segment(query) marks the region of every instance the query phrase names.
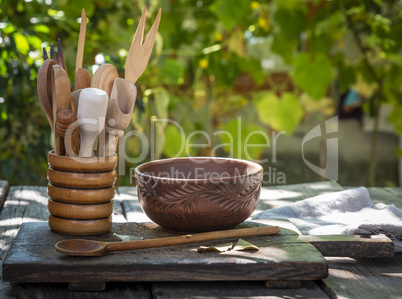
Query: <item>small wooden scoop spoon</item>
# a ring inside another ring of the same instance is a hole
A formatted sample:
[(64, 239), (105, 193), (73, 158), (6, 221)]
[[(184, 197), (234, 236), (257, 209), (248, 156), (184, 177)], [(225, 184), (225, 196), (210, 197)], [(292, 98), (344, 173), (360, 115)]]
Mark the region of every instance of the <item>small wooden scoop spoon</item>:
[(204, 241), (253, 236), (273, 235), (279, 233), (280, 229), (278, 226), (268, 226), (264, 227), (259, 227), (236, 229), (216, 231), (189, 235), (184, 235), (154, 239), (125, 242), (107, 242), (79, 239), (73, 239), (60, 241), (55, 246), (57, 252), (64, 254), (78, 256), (101, 256), (108, 252), (161, 247), (193, 243)]
[(106, 140), (104, 146), (100, 146), (99, 151), (99, 156), (111, 156), (115, 154), (118, 138), (124, 134), (124, 129), (129, 125), (134, 107), (136, 98), (137, 90), (135, 85), (131, 81), (120, 78), (115, 79), (108, 106), (106, 117), (106, 121), (107, 125), (106, 129)]

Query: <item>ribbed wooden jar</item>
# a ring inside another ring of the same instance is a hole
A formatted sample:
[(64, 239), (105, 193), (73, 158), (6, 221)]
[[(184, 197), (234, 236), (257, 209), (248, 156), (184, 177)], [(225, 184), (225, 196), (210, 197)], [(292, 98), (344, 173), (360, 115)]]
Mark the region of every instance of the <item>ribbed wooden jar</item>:
[(49, 167), (47, 175), (48, 181), (48, 205), (49, 217), (48, 222), (51, 229), (56, 232), (73, 235), (95, 235), (108, 232), (112, 224), (113, 203), (113, 199), (115, 195), (115, 183), (117, 178), (117, 174), (115, 169), (117, 164), (117, 155), (101, 158), (96, 157), (88, 158), (61, 156), (55, 155), (52, 150), (48, 155), (48, 161)]

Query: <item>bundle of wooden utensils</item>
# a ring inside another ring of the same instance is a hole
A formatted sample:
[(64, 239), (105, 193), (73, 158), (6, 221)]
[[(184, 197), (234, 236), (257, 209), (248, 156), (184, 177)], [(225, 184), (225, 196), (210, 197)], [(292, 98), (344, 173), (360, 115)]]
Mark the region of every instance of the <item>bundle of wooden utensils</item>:
[[(64, 59), (60, 39), (57, 46), (57, 58), (52, 43), (50, 49), (50, 56), (44, 47), (43, 50), (45, 60), (39, 70), (37, 82), (39, 100), (47, 116), (55, 138), (55, 155), (89, 157), (97, 156), (102, 157), (114, 155), (119, 137), (123, 136), (123, 130), (129, 125), (136, 98), (137, 90), (134, 84), (144, 71), (146, 67), (153, 47), (161, 16), (160, 9), (144, 43), (143, 37), (147, 10), (145, 6), (125, 63), (125, 78), (120, 78), (116, 68), (110, 64), (103, 64), (96, 71), (92, 77), (88, 70), (82, 68), (86, 28), (86, 16), (83, 8), (82, 12), (75, 69), (74, 89), (72, 91)], [(98, 136), (97, 147), (94, 151), (94, 142)]]

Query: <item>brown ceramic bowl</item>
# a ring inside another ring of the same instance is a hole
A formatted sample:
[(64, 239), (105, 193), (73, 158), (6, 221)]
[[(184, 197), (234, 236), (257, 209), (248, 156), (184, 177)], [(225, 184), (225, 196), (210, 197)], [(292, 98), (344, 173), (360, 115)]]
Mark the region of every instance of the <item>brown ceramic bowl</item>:
[(166, 229), (177, 232), (200, 232), (233, 228), (248, 218), (255, 209), (259, 200), (263, 171), (261, 165), (248, 161), (225, 158), (211, 158), (198, 157), (194, 158), (181, 158), (157, 160), (140, 165), (135, 170), (139, 200), (143, 210), (150, 219)]

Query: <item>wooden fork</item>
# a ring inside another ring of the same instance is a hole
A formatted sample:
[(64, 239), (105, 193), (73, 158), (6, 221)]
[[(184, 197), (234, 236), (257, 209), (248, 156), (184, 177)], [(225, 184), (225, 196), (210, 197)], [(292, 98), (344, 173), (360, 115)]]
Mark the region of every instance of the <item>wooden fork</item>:
[(143, 44), (143, 39), (145, 23), (147, 9), (144, 7), (140, 21), (136, 31), (129, 51), (126, 59), (125, 66), (125, 78), (135, 84), (138, 79), (142, 74), (144, 72), (149, 60), (151, 54), (157, 31), (159, 26), (161, 15), (161, 8)]

